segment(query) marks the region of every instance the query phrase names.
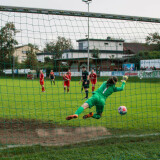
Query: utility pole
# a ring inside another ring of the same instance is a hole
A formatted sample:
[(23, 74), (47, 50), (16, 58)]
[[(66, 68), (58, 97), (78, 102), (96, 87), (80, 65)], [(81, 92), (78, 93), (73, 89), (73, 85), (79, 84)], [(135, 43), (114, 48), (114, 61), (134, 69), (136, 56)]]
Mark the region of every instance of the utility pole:
[[(90, 33), (90, 29), (89, 16), (88, 19), (88, 37), (87, 35), (88, 39), (88, 71), (89, 73), (89, 69), (90, 61), (89, 63), (90, 57), (90, 50), (89, 41)], [(84, 2), (88, 5), (88, 14), (89, 12), (89, 4), (93, 1), (91, 0), (81, 0)]]

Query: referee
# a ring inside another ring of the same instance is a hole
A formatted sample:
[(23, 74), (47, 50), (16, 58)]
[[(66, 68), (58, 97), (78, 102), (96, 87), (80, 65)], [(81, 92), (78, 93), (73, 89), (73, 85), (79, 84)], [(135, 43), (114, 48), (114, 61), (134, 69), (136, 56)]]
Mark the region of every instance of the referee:
[(88, 99), (88, 95), (89, 81), (89, 73), (87, 71), (85, 66), (83, 66), (82, 69), (82, 75), (81, 79), (82, 83), (82, 86), (85, 90), (86, 96), (84, 99)]

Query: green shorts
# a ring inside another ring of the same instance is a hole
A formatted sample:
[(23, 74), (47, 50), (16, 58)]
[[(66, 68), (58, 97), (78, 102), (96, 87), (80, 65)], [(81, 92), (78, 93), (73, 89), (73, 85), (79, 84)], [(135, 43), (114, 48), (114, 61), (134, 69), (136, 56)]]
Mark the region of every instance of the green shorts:
[(105, 99), (100, 95), (96, 93), (92, 95), (93, 96), (89, 98), (85, 103), (88, 103), (90, 109), (91, 108), (94, 106), (96, 106), (96, 110), (97, 114), (100, 113), (102, 113), (104, 108), (105, 103)]

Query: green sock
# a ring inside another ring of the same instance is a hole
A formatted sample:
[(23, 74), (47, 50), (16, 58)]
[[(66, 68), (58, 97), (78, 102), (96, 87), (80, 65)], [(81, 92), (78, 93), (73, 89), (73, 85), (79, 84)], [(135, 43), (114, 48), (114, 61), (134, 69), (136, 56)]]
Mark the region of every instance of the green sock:
[(81, 114), (83, 112), (84, 108), (83, 107), (79, 107), (75, 113), (77, 115)]
[(92, 117), (92, 118), (99, 119), (102, 117), (98, 114), (94, 114)]

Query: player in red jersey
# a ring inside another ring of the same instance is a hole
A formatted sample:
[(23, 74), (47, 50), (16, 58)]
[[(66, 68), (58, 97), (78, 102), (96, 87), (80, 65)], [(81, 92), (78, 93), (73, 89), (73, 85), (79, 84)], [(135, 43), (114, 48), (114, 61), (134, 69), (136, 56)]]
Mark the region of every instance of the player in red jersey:
[(52, 80), (55, 86), (55, 76), (53, 70), (51, 70), (49, 77), (51, 81), (51, 86), (52, 84)]
[(67, 94), (69, 91), (70, 83), (70, 79), (68, 73), (68, 72), (63, 75), (64, 85), (64, 94), (66, 91), (66, 86), (67, 88)]
[(45, 92), (44, 83), (44, 75), (42, 70), (40, 70), (40, 84), (42, 88), (42, 92)]
[(69, 77), (70, 81), (71, 79), (71, 73), (70, 68), (67, 73)]
[(94, 69), (92, 69), (92, 71), (89, 77), (90, 77), (90, 80), (92, 84), (92, 92), (94, 92), (95, 86), (97, 82), (97, 75), (94, 71)]
[(70, 81), (68, 82), (70, 87), (71, 75), (70, 68), (67, 73), (68, 76)]

